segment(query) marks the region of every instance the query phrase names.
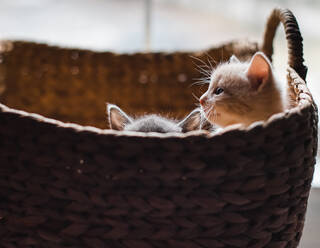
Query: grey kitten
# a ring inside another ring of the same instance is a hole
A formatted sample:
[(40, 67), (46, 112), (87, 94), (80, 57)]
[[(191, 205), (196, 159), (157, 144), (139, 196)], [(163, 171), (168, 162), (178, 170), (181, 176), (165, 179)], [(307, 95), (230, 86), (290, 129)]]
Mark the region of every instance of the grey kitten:
[(195, 109), (181, 121), (179, 122), (157, 115), (153, 114), (143, 116), (135, 119), (129, 116), (117, 106), (113, 104), (107, 104), (107, 111), (109, 122), (110, 128), (116, 130), (134, 131), (141, 132), (149, 132), (168, 133), (172, 132), (179, 133), (186, 132), (194, 130), (199, 130), (201, 121), (201, 112), (200, 108)]

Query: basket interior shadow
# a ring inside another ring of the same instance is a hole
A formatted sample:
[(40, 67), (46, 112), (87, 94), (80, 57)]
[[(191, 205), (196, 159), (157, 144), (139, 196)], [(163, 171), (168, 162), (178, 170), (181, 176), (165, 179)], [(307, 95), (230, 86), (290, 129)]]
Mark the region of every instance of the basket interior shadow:
[[(27, 42), (7, 41), (1, 43), (0, 84), (1, 95), (0, 116), (0, 239), (1, 247), (143, 247), (234, 248), (238, 247), (263, 248), (297, 248), (302, 232), (307, 201), (313, 174), (317, 144), (317, 109), (305, 84), (306, 68), (303, 64), (302, 40), (296, 20), (289, 10), (275, 9), (268, 20), (263, 44), (235, 41), (200, 53), (162, 53), (120, 54), (61, 48)], [(171, 113), (174, 117), (181, 117), (195, 107), (192, 92), (199, 90), (190, 86), (199, 75), (191, 55), (204, 60), (209, 57), (216, 61), (226, 60), (233, 54), (242, 59), (248, 59), (260, 48), (271, 60), (273, 37), (280, 21), (284, 26), (288, 43), (288, 82), (295, 100), (295, 106), (286, 112), (271, 117), (268, 121), (256, 123), (246, 129), (231, 129), (218, 135), (200, 131), (183, 134), (153, 134), (121, 132), (98, 129), (106, 127), (105, 101), (115, 103), (132, 113), (151, 112)]]

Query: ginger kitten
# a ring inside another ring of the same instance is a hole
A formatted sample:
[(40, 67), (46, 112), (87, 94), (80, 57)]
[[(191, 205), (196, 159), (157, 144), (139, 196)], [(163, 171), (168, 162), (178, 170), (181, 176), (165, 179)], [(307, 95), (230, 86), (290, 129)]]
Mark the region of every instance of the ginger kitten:
[(256, 121), (266, 120), (272, 115), (283, 111), (286, 107), (286, 102), (281, 89), (281, 83), (275, 78), (271, 64), (267, 57), (261, 52), (257, 52), (253, 57), (250, 62), (241, 62), (233, 55), (228, 62), (218, 65), (216, 69), (212, 72), (210, 84), (208, 90), (200, 97), (200, 103), (205, 116), (211, 124), (216, 124), (221, 127), (225, 127), (234, 124), (242, 124), (247, 126)]

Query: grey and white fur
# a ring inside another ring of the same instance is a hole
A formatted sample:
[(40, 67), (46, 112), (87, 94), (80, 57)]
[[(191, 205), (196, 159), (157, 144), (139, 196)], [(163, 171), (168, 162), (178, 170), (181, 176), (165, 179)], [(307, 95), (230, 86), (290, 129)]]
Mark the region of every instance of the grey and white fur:
[(134, 118), (128, 115), (117, 106), (113, 104), (107, 103), (107, 111), (110, 129), (118, 130), (144, 132), (172, 133), (182, 133), (200, 129), (201, 123), (201, 111), (199, 107), (195, 109), (182, 120), (180, 122), (160, 116), (161, 115), (151, 114), (145, 115), (138, 118)]

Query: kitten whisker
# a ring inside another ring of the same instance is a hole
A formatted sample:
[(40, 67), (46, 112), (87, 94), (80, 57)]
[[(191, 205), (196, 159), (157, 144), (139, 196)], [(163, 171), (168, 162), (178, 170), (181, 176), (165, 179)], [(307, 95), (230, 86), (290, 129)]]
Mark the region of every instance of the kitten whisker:
[(210, 57), (212, 59), (210, 55), (208, 54), (207, 54), (209, 57), (207, 60), (210, 66), (211, 71), (213, 71), (215, 66), (218, 65), (217, 64), (217, 62), (213, 60), (213, 61), (215, 64), (215, 65), (214, 67), (212, 64), (210, 60)]
[(207, 115), (208, 115), (208, 120), (210, 116), (211, 111), (212, 113), (213, 105), (212, 105), (208, 107), (207, 106), (203, 108), (204, 113)]
[(209, 77), (211, 77), (212, 70), (208, 67), (198, 66), (200, 65), (195, 65), (198, 72), (203, 75)]
[(204, 65), (206, 65), (206, 63), (198, 57), (191, 55), (190, 56), (191, 58), (196, 60)]
[(197, 80), (206, 81), (210, 81), (211, 77), (211, 75), (206, 77), (193, 78), (193, 80)]
[(212, 111), (211, 111), (209, 112), (208, 112), (207, 116), (208, 114), (208, 121), (209, 119), (211, 123), (214, 123), (214, 117), (212, 122), (211, 118), (212, 120)]
[[(219, 63), (214, 59), (213, 59), (211, 55), (207, 52), (205, 52), (203, 53), (207, 56), (207, 60), (208, 64), (203, 60), (202, 61), (199, 57), (191, 56), (190, 57), (202, 63), (202, 65), (209, 69), (214, 69), (214, 67)], [(211, 61), (213, 62), (215, 66), (212, 65)]]
[(198, 97), (193, 93), (192, 92), (193, 97), (197, 100), (200, 101), (200, 98)]
[(209, 81), (205, 79), (197, 81), (193, 83), (188, 87), (191, 87), (195, 85), (197, 85), (201, 86), (206, 84), (210, 84), (210, 81)]
[[(206, 50), (205, 54), (209, 57), (210, 60), (214, 62), (215, 66), (219, 63), (214, 59), (213, 58)], [(211, 63), (208, 59), (208, 61), (211, 66)], [(213, 66), (212, 68), (214, 68)]]
[(200, 67), (205, 69), (206, 67), (209, 71), (210, 70), (214, 67), (212, 67), (210, 61), (209, 64), (199, 65)]
[(212, 71), (213, 69), (212, 65), (210, 61), (208, 61), (209, 63), (209, 65), (204, 61), (197, 57), (191, 55), (190, 57), (201, 63), (200, 65), (199, 65), (194, 62), (193, 63), (196, 67), (196, 68), (200, 73), (205, 75), (207, 76), (211, 76)]
[(210, 120), (212, 119), (213, 121), (211, 122), (216, 123), (218, 116), (216, 112), (216, 110), (213, 106), (213, 104), (208, 112), (208, 119)]
[(215, 123), (217, 115), (216, 116), (216, 112), (214, 108), (213, 110), (213, 105), (208, 112), (207, 116), (208, 114), (208, 121), (209, 119), (211, 123)]
[(214, 69), (213, 65), (211, 63), (209, 59), (208, 62), (210, 66), (211, 71), (215, 70)]

